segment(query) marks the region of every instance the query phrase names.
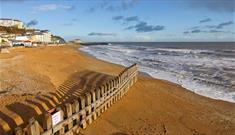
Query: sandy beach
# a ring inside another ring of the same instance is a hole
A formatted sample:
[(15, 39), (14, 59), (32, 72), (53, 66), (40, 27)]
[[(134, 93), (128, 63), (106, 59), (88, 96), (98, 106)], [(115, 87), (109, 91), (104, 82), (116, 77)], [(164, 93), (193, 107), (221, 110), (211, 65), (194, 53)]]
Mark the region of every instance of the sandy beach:
[[(57, 46), (34, 48), (24, 48), (12, 49), (9, 54), (0, 54), (0, 134), (7, 132), (18, 126), (23, 126), (31, 117), (36, 115), (36, 119), (40, 119), (40, 115), (47, 110), (79, 96), (82, 92), (105, 82), (122, 71), (125, 67), (96, 59), (83, 53), (78, 50), (79, 45), (71, 45), (67, 46)], [(138, 80), (123, 99), (118, 102), (109, 109), (86, 129), (81, 131), (81, 134), (88, 135), (180, 135), (235, 135), (235, 104), (233, 103), (212, 99), (198, 95), (176, 84), (171, 83), (167, 81), (155, 79), (144, 75), (139, 75)], [(55, 94), (62, 93), (62, 98), (58, 99), (51, 99), (50, 94)], [(35, 102), (35, 99), (43, 105), (39, 105)]]

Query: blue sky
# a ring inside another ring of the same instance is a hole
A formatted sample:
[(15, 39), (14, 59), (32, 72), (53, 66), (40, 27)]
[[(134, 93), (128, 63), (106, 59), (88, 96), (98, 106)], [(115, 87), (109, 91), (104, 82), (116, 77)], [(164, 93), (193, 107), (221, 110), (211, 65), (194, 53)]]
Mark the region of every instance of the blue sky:
[(0, 18), (9, 18), (18, 19), (24, 22), (33, 28), (46, 29), (50, 30), (53, 34), (61, 36), (68, 40), (79, 38), (85, 41), (157, 41), (235, 41), (235, 6), (235, 0), (112, 0), (114, 1), (108, 0), (0, 0)]

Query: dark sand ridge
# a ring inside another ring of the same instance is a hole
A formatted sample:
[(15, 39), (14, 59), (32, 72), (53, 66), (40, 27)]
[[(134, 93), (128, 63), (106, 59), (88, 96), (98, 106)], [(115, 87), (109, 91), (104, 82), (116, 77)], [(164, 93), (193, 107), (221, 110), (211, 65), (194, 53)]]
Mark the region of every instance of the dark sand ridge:
[[(10, 54), (0, 54), (0, 61), (9, 61), (1, 65), (1, 87), (6, 91), (0, 95), (0, 130), (2, 131), (20, 125), (31, 117), (35, 115), (39, 117), (44, 111), (70, 99), (75, 98), (81, 94), (83, 90), (88, 90), (100, 83), (104, 82), (121, 71), (124, 67), (95, 59), (77, 51), (77, 47), (73, 46), (65, 46), (61, 47), (29, 48), (12, 50)], [(144, 134), (148, 135), (155, 134), (216, 134), (220, 135), (222, 134), (229, 135), (235, 133), (235, 104), (211, 99), (193, 93), (179, 86), (172, 83), (143, 76), (139, 76), (139, 81), (131, 88), (126, 97), (114, 105), (106, 112), (86, 129), (83, 134), (92, 135), (96, 134), (105, 135)]]

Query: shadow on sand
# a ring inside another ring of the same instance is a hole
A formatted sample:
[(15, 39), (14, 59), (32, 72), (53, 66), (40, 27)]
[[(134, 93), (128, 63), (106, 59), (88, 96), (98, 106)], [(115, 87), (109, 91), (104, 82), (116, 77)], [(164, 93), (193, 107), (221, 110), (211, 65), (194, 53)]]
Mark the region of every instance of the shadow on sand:
[(94, 89), (95, 87), (104, 83), (112, 79), (114, 76), (109, 75), (88, 70), (86, 70), (82, 72), (77, 72), (68, 77), (69, 78), (65, 81), (59, 86), (55, 92), (50, 92), (47, 94), (36, 95), (34, 99), (26, 99), (25, 101), (21, 102), (16, 102), (12, 104), (5, 106), (7, 109), (3, 111), (4, 110), (0, 110), (0, 134), (5, 134), (6, 132), (10, 133), (18, 126), (25, 126), (30, 118), (34, 117), (35, 118), (40, 122), (38, 123), (42, 123), (42, 114), (46, 111), (63, 103), (69, 102), (81, 95), (87, 91)]
[(130, 135), (122, 132), (116, 132), (111, 134), (112, 135)]

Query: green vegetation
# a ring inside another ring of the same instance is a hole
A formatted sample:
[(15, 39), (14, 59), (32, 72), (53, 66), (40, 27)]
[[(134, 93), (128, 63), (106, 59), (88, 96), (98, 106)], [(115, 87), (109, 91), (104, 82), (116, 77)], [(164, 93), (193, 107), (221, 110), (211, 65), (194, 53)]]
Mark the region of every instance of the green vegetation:
[(14, 27), (8, 27), (0, 26), (0, 31), (1, 33), (16, 34), (23, 34), (27, 32), (31, 32), (35, 30), (33, 29), (21, 29)]

